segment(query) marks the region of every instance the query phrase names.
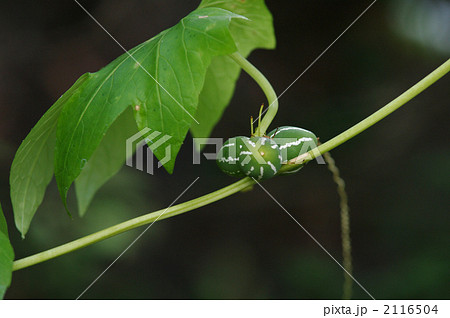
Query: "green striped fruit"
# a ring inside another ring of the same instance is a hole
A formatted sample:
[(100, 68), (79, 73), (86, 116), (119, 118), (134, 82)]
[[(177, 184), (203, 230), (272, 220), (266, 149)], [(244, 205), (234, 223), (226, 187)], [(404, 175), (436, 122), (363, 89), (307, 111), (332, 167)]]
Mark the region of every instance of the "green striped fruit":
[[(268, 136), (274, 140), (278, 144), (281, 154), (283, 163), (309, 151), (317, 147), (317, 138), (313, 132), (301, 128), (290, 126), (282, 126), (275, 129), (268, 133)], [(291, 171), (283, 173), (283, 174), (287, 174), (296, 172), (300, 170), (303, 166), (302, 164), (298, 169)]]
[(239, 163), (239, 153), (243, 148), (244, 142), (243, 140), (250, 138), (242, 136), (237, 136), (229, 139), (224, 143), (222, 147), (219, 151), (216, 162), (220, 169), (225, 173), (231, 176), (240, 177), (245, 177), (244, 173), (241, 171), (241, 167)]
[(280, 149), (282, 153), (283, 162), (290, 160), (317, 147), (317, 138), (313, 132), (309, 131), (301, 128), (289, 126), (282, 126), (268, 133), (268, 136), (274, 140), (278, 144)]
[(239, 162), (241, 167), (241, 171), (246, 175), (254, 178), (258, 180), (271, 178), (276, 174), (281, 167), (282, 159), (278, 145), (272, 139), (265, 137), (252, 137), (248, 139), (244, 139), (244, 146), (239, 154)]

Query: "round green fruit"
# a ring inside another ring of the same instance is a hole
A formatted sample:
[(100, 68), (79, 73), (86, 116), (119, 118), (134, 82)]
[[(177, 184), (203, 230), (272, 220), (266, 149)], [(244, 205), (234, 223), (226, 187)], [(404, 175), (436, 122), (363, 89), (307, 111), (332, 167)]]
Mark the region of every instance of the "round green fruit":
[[(283, 163), (288, 161), (317, 147), (318, 140), (315, 134), (310, 131), (301, 128), (290, 126), (282, 126), (275, 129), (268, 133), (268, 136), (274, 140), (278, 144), (281, 154)], [(290, 171), (283, 172), (282, 174), (289, 174), (297, 172), (305, 165), (301, 165), (297, 169)]]
[(239, 154), (243, 147), (245, 139), (250, 139), (247, 137), (242, 136), (238, 136), (229, 139), (225, 142), (219, 151), (216, 161), (220, 169), (225, 173), (231, 176), (240, 177), (245, 177), (244, 173), (240, 169), (241, 167), (239, 163)]
[(240, 152), (239, 155), (240, 170), (246, 175), (254, 178), (258, 180), (271, 178), (276, 174), (281, 167), (282, 159), (278, 145), (272, 139), (265, 137), (252, 137), (248, 139), (244, 139), (244, 146)]
[(275, 129), (268, 133), (268, 136), (274, 140), (278, 145), (282, 156), (283, 162), (290, 160), (317, 147), (317, 138), (313, 132), (301, 128), (290, 126), (282, 126)]

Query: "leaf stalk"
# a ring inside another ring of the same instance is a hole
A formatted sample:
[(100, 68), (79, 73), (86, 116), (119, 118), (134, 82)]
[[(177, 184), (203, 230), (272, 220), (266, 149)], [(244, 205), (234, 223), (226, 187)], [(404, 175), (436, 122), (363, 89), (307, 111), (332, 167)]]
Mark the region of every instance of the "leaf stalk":
[(265, 76), (253, 65), (245, 58), (238, 52), (236, 52), (229, 55), (246, 73), (252, 77), (261, 88), (266, 96), (269, 104), (268, 110), (261, 120), (261, 112), (258, 118), (260, 124), (255, 131), (255, 136), (264, 136), (268, 128), (275, 117), (278, 110), (278, 98), (272, 86)]

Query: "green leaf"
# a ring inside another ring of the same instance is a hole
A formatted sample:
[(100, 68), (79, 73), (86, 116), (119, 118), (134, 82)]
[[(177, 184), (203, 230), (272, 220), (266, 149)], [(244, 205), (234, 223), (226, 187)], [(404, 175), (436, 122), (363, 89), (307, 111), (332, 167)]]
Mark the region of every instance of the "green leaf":
[(8, 230), (6, 220), (2, 212), (2, 207), (0, 202), (0, 233), (2, 233), (8, 236)]
[[(77, 178), (86, 162), (92, 155), (109, 128), (126, 107), (134, 107), (135, 118), (140, 130), (148, 127), (171, 137), (167, 142), (171, 149), (171, 157), (164, 166), (169, 173), (172, 173), (176, 156), (191, 124), (197, 107), (199, 95), (204, 83), (206, 71), (213, 56), (229, 54), (236, 51), (236, 47), (228, 28), (231, 18), (243, 18), (243, 17), (219, 8), (207, 8), (195, 10), (176, 25), (129, 51), (92, 76), (83, 87), (82, 93), (75, 98), (69, 99), (64, 107), (58, 122), (55, 152), (55, 175), (60, 193), (65, 205), (67, 192), (73, 181)], [(153, 150), (156, 157), (161, 161), (166, 155), (166, 147), (160, 147)]]
[[(2, 224), (0, 235), (0, 299), (3, 299), (6, 290), (10, 285), (11, 281), (13, 264), (14, 256), (14, 252), (9, 240), (7, 233), (4, 229)], [(6, 222), (2, 210), (0, 203), (0, 223), (4, 223), (6, 227)]]
[(63, 105), (71, 98), (77, 94), (79, 90), (90, 76), (88, 73), (80, 77), (76, 83), (62, 96), (55, 103), (42, 117), (21, 144), (16, 154), (11, 167), (10, 180), (10, 191), (16, 226), (24, 238), (28, 230), (32, 219), (44, 196), (46, 188), (51, 180), (54, 169), (54, 160), (55, 132), (58, 119)]
[[(205, 84), (199, 98), (199, 105), (197, 110), (196, 117), (200, 124), (191, 126), (191, 131), (194, 137), (201, 137), (206, 138), (210, 136), (212, 130), (220, 119), (225, 109), (228, 105), (234, 93), (235, 85), (240, 73), (240, 67), (232, 60), (226, 56), (214, 57), (208, 70), (206, 76)], [(230, 26), (230, 30), (240, 53), (245, 57), (249, 55), (251, 51), (257, 48), (273, 49), (275, 46), (275, 38), (271, 14), (265, 5), (263, 0), (251, 0), (245, 1), (235, 0), (227, 1), (203, 0), (200, 5), (200, 8), (213, 6), (222, 8), (247, 17), (249, 20), (236, 19), (231, 21)]]
[(90, 159), (84, 167), (75, 182), (77, 199), (80, 217), (84, 215), (95, 194), (102, 185), (118, 172), (123, 165), (126, 159), (126, 140), (138, 132), (135, 120), (131, 109), (127, 109), (113, 124)]

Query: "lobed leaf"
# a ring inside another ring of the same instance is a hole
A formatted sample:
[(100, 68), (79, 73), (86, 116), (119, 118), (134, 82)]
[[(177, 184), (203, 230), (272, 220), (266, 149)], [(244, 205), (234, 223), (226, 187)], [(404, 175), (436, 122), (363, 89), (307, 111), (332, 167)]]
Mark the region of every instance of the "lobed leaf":
[(10, 178), (10, 191), (16, 227), (24, 237), (28, 230), (32, 219), (37, 209), (42, 201), (47, 187), (53, 175), (54, 169), (54, 159), (55, 133), (58, 119), (62, 108), (69, 99), (78, 94), (80, 89), (86, 82), (91, 75), (88, 72), (78, 79), (74, 85), (64, 94), (55, 103), (42, 117), (21, 144), (16, 154), (11, 167)]
[[(170, 137), (167, 143), (171, 148), (171, 156), (164, 166), (168, 172), (172, 173), (176, 156), (191, 124), (196, 111), (199, 95), (204, 83), (206, 71), (213, 56), (229, 54), (236, 51), (236, 46), (228, 28), (231, 18), (244, 18), (236, 14), (219, 8), (205, 8), (196, 10), (181, 20), (178, 24), (136, 47), (90, 77), (79, 94), (67, 100), (59, 118), (56, 134), (55, 159), (55, 174), (60, 194), (65, 205), (68, 190), (73, 181), (79, 176), (85, 164), (91, 157), (109, 128), (119, 115), (128, 107), (133, 107), (135, 117), (139, 130), (150, 128)], [(161, 161), (166, 155), (166, 146), (152, 149), (156, 157)]]
[[(220, 119), (224, 111), (228, 105), (234, 93), (235, 85), (240, 73), (240, 67), (232, 60), (226, 56), (218, 56), (213, 58), (206, 75), (205, 84), (200, 95), (196, 117), (200, 124), (191, 126), (191, 132), (194, 137), (201, 137), (205, 138), (209, 137), (213, 129)], [(270, 12), (265, 5), (263, 0), (249, 0), (245, 1), (235, 0), (222, 1), (210, 0), (203, 0), (199, 7), (202, 8), (214, 6), (222, 8), (247, 17), (249, 20), (236, 19), (231, 21), (229, 28), (239, 52), (246, 58), (254, 49), (259, 48), (273, 49), (275, 46), (275, 38), (273, 24), (273, 20)]]
[[(80, 215), (84, 214), (96, 191), (119, 170), (125, 160), (125, 139), (138, 132), (129, 115), (121, 116), (125, 109), (132, 107), (138, 130), (150, 128), (170, 137), (166, 142), (171, 151), (169, 159), (164, 166), (170, 174), (173, 170), (175, 159), (190, 126), (195, 136), (208, 136), (231, 98), (240, 68), (225, 56), (239, 49), (245, 56), (256, 47), (272, 48), (274, 44), (272, 19), (262, 0), (247, 1), (202, 1), (200, 7), (183, 19), (176, 25), (129, 51), (96, 73), (83, 75), (46, 113), (32, 130), (18, 150), (11, 169), (10, 184), (16, 226), (24, 237), (54, 172), (61, 196), (66, 206), (67, 191), (75, 179)], [(149, 145), (158, 159), (162, 160), (166, 155), (166, 147), (152, 148), (153, 141), (149, 141)], [(240, 13), (251, 17), (248, 22)]]

